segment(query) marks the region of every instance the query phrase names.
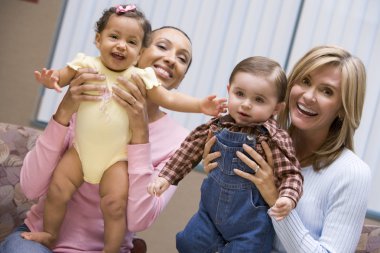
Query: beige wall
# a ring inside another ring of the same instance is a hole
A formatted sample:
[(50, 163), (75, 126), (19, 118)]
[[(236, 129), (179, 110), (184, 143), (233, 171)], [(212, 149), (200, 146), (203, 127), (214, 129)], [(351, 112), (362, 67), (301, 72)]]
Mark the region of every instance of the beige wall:
[(0, 34), (1, 38), (0, 43), (0, 122), (6, 122), (31, 126), (36, 112), (41, 90), (41, 86), (34, 80), (33, 71), (41, 68), (47, 66), (58, 20), (64, 0), (39, 0), (37, 4), (26, 1), (18, 0), (2, 0), (0, 11)]

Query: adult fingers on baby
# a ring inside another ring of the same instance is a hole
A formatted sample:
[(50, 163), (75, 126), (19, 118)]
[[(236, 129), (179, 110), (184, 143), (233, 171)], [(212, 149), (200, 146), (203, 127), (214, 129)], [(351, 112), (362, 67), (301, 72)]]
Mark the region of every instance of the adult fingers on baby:
[(113, 90), (114, 96), (121, 104), (122, 105), (131, 109), (137, 104), (137, 99), (130, 93), (121, 88), (116, 85), (115, 84), (112, 88)]
[(127, 108), (130, 110), (131, 109), (131, 105), (124, 99), (120, 97), (120, 93), (119, 95), (114, 89), (113, 99), (114, 98), (116, 102), (120, 104), (122, 107)]
[(206, 173), (207, 174), (209, 173), (218, 166), (218, 163), (216, 162), (207, 162), (209, 163), (204, 163), (204, 167), (203, 165), (204, 170)]
[(118, 77), (117, 80), (121, 86), (122, 85), (136, 100), (142, 101), (146, 95), (146, 90), (145, 85), (142, 80), (138, 75), (132, 75), (132, 82), (123, 77)]
[(90, 84), (87, 85), (73, 86), (70, 87), (69, 91), (73, 99), (80, 101), (93, 101), (100, 100), (105, 92), (106, 90), (106, 86), (104, 85)]
[(210, 152), (212, 147), (215, 143), (216, 141), (216, 137), (214, 136), (213, 135), (212, 131), (210, 131), (209, 130), (208, 135), (205, 146), (203, 152), (203, 159), (207, 158), (206, 157)]
[(96, 69), (88, 68), (82, 68), (78, 70), (77, 71), (75, 76), (72, 80), (70, 84), (70, 86), (79, 86), (85, 83), (89, 84), (90, 83), (102, 81), (103, 81), (107, 78), (102, 74), (99, 74), (97, 70)]
[(221, 153), (219, 152), (214, 152), (210, 153), (211, 149), (211, 147), (215, 144), (216, 140), (216, 138), (211, 131), (209, 131), (206, 143), (204, 149), (203, 154), (203, 158), (202, 162), (205, 172), (208, 173), (213, 169), (217, 167), (217, 162), (211, 162), (213, 161), (217, 158), (221, 156)]
[(208, 130), (208, 135), (206, 140), (205, 149), (208, 148), (208, 151), (206, 152), (209, 152), (211, 148), (211, 146), (215, 143), (216, 139), (216, 138), (211, 130), (209, 132)]
[(263, 148), (264, 152), (266, 156), (267, 163), (268, 163), (270, 167), (273, 167), (274, 166), (273, 155), (273, 154), (268, 144), (266, 144), (268, 143), (264, 141), (262, 142), (261, 143), (261, 144)]
[(147, 92), (146, 86), (144, 82), (140, 76), (135, 74), (132, 74), (132, 79), (135, 86), (136, 87), (137, 87), (139, 91), (138, 95), (140, 95), (144, 97), (145, 98), (146, 98)]
[(73, 78), (76, 78), (84, 74), (98, 74), (98, 71), (96, 69), (90, 68), (81, 68), (77, 70), (76, 73), (75, 77)]
[(277, 191), (274, 183), (274, 179), (272, 167), (268, 165), (268, 163), (252, 148), (247, 145), (243, 144), (243, 147), (250, 157), (239, 151), (236, 153), (239, 159), (240, 159), (246, 164), (253, 170), (257, 172), (254, 174), (255, 180), (255, 185), (260, 188), (266, 185), (265, 189), (268, 193), (268, 199), (271, 195), (270, 202), (274, 204), (275, 199), (271, 198), (276, 194)]
[(251, 174), (240, 170), (241, 169), (233, 169), (234, 173), (239, 176), (248, 180), (254, 183), (255, 185), (255, 181), (258, 179), (254, 177), (255, 176)]
[(208, 173), (212, 170), (217, 167), (218, 163), (214, 161), (217, 158), (221, 156), (221, 154), (218, 150), (218, 152), (214, 152), (207, 155), (206, 156), (203, 160), (202, 162), (205, 172)]
[[(245, 156), (243, 162), (245, 162), (248, 166), (254, 170), (258, 169), (257, 168), (257, 164), (261, 168), (256, 172), (260, 173), (260, 172), (265, 174), (270, 173), (272, 173), (272, 166), (268, 164), (266, 160), (251, 147), (249, 145), (243, 144), (243, 147), (244, 151), (248, 153), (251, 158), (249, 158)], [(270, 152), (267, 154), (271, 157), (271, 153), (270, 149), (264, 152)], [(271, 158), (270, 157), (270, 162), (273, 163), (273, 159)]]
[(105, 80), (105, 76), (101, 74), (99, 74), (96, 70), (88, 68), (83, 68), (78, 70), (75, 76), (71, 81), (70, 84), (69, 82), (70, 87), (76, 86), (80, 86), (86, 82), (89, 83), (93, 82), (104, 81)]
[(237, 151), (236, 154), (239, 159), (253, 170), (254, 173), (255, 171), (255, 175), (256, 175), (261, 172), (261, 166), (256, 163), (255, 160), (254, 160), (243, 153), (239, 151)]

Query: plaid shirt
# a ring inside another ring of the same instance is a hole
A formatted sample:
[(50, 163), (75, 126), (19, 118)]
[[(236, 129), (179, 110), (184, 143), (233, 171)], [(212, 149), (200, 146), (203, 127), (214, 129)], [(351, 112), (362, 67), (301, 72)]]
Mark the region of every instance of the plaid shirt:
[[(292, 140), (286, 131), (279, 128), (276, 121), (272, 118), (263, 123), (250, 126), (241, 126), (235, 123), (234, 119), (229, 114), (225, 116), (214, 118), (205, 124), (199, 126), (191, 132), (165, 166), (160, 173), (159, 176), (168, 180), (171, 184), (175, 185), (201, 161), (205, 144), (207, 140), (208, 132), (224, 128), (231, 131), (257, 135), (257, 139), (256, 150), (262, 157), (266, 157), (261, 142), (266, 141), (270, 147), (273, 155), (275, 183), (278, 188), (280, 196), (285, 196), (291, 198), (296, 204), (302, 194), (303, 177), (300, 170), (300, 165), (295, 156), (295, 150), (292, 144)], [(263, 127), (268, 131), (259, 131), (259, 127)]]

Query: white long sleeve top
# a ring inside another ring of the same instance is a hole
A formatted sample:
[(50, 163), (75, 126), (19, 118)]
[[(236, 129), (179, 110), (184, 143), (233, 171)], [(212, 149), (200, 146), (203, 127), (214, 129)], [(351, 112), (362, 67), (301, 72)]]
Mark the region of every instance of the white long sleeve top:
[(304, 177), (304, 192), (296, 208), (284, 220), (280, 221), (272, 219), (276, 234), (272, 252), (306, 253), (317, 252), (344, 253), (354, 252), (358, 243), (367, 208), (368, 196), (370, 190), (371, 176), (370, 168), (355, 154), (347, 149), (342, 152), (341, 156), (328, 167), (316, 173), (311, 166), (302, 168), (302, 173)]

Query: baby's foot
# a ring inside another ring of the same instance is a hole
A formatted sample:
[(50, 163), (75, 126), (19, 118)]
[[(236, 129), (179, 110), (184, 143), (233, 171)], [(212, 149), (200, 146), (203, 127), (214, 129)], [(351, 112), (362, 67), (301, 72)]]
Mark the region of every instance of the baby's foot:
[(22, 237), (27, 240), (30, 240), (38, 242), (47, 247), (50, 249), (52, 249), (55, 243), (56, 239), (53, 235), (47, 232), (25, 232), (21, 234), (21, 238)]

